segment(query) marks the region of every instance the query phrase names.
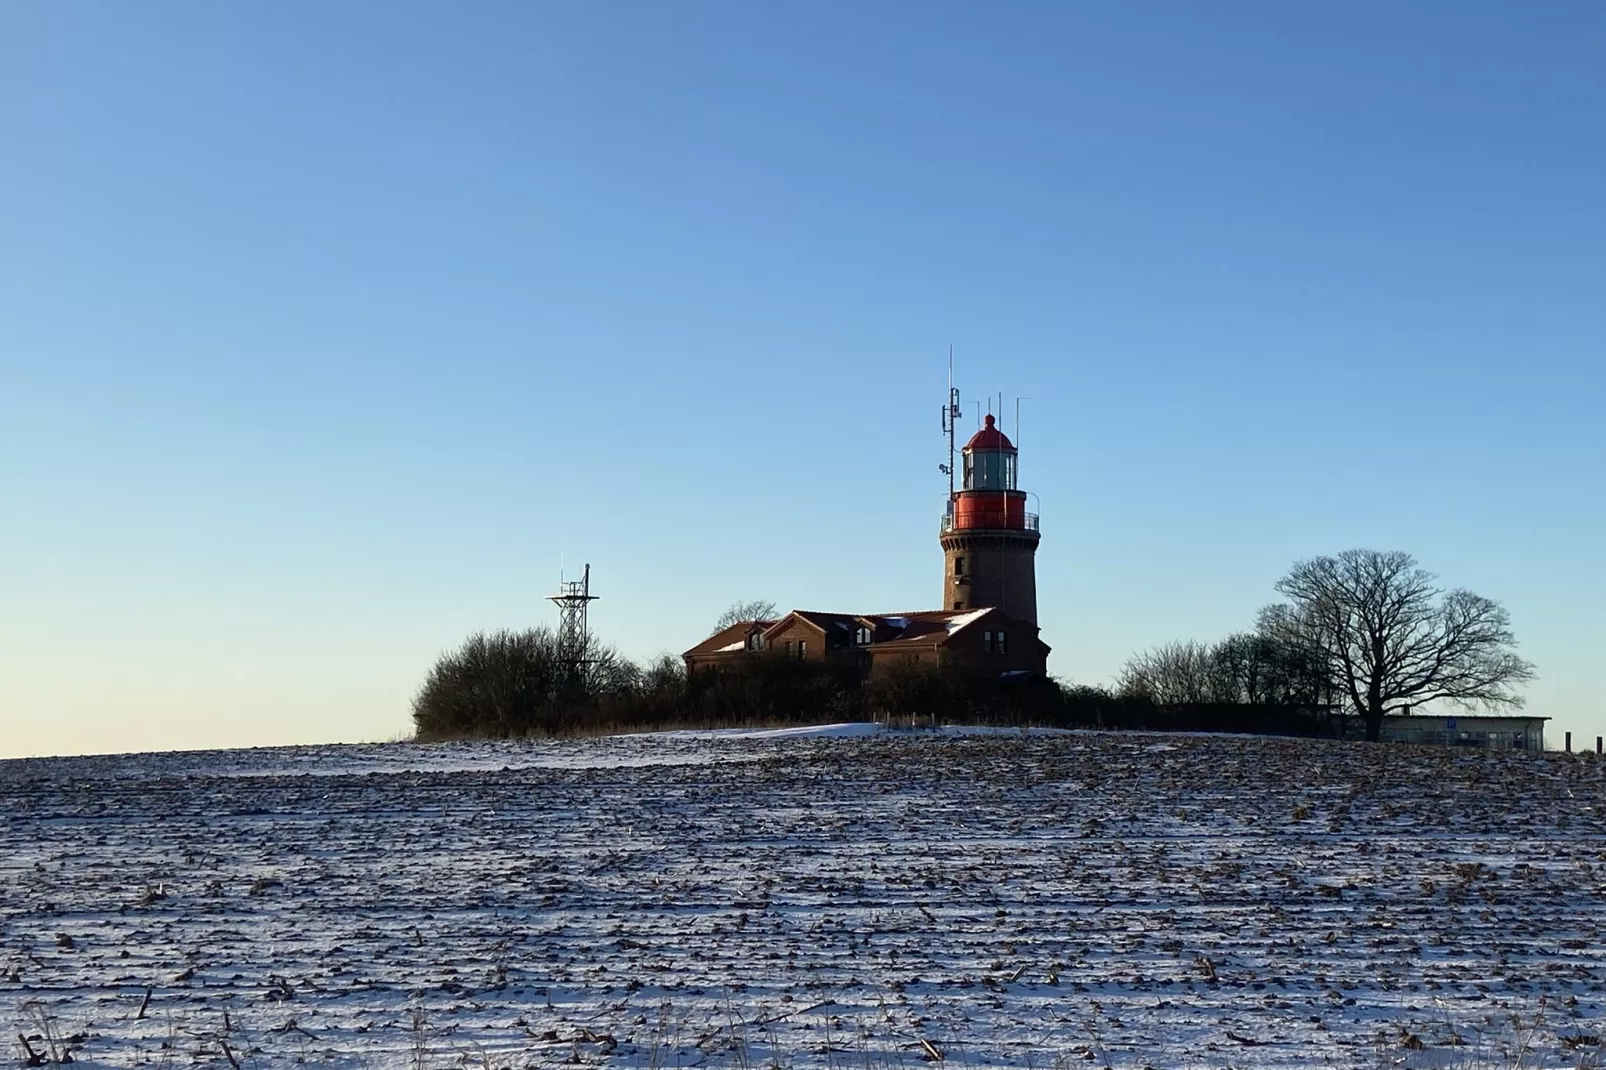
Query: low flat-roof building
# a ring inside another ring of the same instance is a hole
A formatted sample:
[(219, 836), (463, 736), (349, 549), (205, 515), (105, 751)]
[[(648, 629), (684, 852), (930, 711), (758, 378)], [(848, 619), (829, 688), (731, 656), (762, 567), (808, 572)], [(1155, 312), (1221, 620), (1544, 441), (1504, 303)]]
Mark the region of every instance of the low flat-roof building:
[(1500, 716), (1486, 715), (1411, 715), (1385, 716), (1381, 732), (1383, 741), (1496, 749), (1521, 749), (1539, 751), (1544, 750), (1544, 723), (1548, 717), (1517, 715)]

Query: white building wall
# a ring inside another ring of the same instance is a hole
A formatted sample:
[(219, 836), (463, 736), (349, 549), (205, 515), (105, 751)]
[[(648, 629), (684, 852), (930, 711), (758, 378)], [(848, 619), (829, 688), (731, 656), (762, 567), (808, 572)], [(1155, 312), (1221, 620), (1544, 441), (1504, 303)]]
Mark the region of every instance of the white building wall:
[(1544, 750), (1543, 730), (1545, 718), (1473, 716), (1469, 717), (1413, 715), (1386, 717), (1382, 729), (1382, 738), (1387, 741), (1406, 743), (1461, 746), (1478, 748)]

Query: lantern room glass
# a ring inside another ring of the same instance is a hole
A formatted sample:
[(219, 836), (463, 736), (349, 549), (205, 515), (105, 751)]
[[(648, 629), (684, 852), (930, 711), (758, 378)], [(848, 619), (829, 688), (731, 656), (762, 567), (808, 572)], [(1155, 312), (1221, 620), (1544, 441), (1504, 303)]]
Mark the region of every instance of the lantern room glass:
[(1016, 490), (1017, 465), (1018, 459), (1014, 451), (992, 450), (967, 451), (964, 460), (964, 476), (963, 487), (967, 490)]

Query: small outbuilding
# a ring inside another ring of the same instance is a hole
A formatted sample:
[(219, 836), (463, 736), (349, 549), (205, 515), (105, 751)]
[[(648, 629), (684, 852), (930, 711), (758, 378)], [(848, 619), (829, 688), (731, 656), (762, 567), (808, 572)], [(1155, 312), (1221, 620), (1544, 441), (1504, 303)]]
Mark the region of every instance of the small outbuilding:
[(1550, 718), (1537, 716), (1447, 715), (1410, 715), (1385, 716), (1380, 737), (1385, 741), (1393, 742), (1508, 750), (1513, 749), (1540, 751), (1544, 750), (1544, 723)]

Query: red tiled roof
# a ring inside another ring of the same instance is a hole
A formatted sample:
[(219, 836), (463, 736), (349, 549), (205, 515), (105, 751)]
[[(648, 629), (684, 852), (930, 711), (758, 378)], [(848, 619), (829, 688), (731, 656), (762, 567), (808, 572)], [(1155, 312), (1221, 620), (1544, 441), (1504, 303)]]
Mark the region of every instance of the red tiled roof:
[(828, 632), (832, 627), (850, 628), (856, 625), (858, 619), (855, 615), (802, 610), (794, 610), (767, 627), (765, 631), (771, 631), (793, 617), (801, 618), (824, 632)]
[[(747, 635), (755, 628), (762, 630), (769, 629), (776, 621), (753, 620), (738, 622), (716, 633), (687, 651), (683, 656), (738, 652), (744, 648)], [(735, 649), (729, 649), (734, 642)]]
[(975, 622), (993, 610), (985, 608), (964, 611), (931, 610), (896, 613), (862, 614), (858, 615), (802, 610), (794, 610), (766, 630), (773, 631), (793, 617), (804, 619), (825, 633), (835, 629), (856, 631), (861, 624), (872, 628), (872, 647), (901, 642), (928, 644), (934, 641), (945, 641), (951, 635)]
[(687, 652), (685, 657), (727, 653), (735, 654), (745, 650), (747, 634), (756, 627), (769, 634), (795, 617), (804, 620), (827, 634), (835, 631), (856, 633), (860, 625), (872, 628), (870, 650), (936, 647), (945, 643), (953, 636), (999, 611), (992, 606), (968, 610), (934, 610), (856, 615), (796, 609), (777, 620), (740, 622), (705, 640)]

